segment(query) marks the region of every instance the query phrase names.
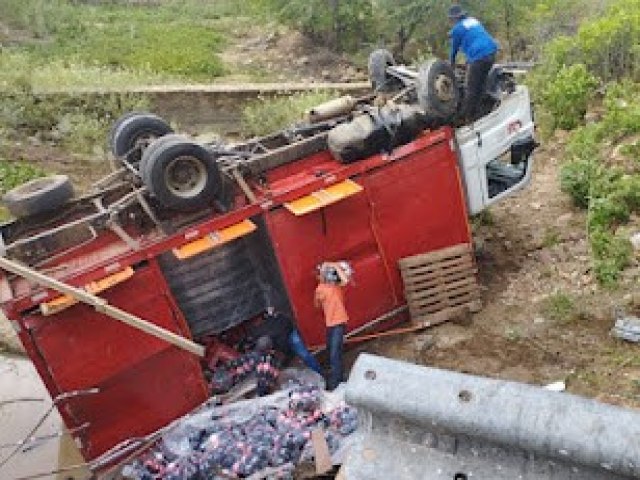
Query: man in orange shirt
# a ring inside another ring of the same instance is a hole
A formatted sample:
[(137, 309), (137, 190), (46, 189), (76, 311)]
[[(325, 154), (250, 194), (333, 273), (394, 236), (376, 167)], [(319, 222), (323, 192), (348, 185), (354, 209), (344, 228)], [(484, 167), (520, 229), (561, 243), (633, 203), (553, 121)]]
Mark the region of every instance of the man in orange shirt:
[(325, 262), (318, 267), (318, 285), (315, 291), (314, 305), (318, 308), (322, 308), (327, 329), (327, 347), (329, 355), (330, 370), (327, 380), (327, 390), (334, 390), (343, 380), (343, 362), (342, 358), (343, 348), (343, 341), (346, 325), (349, 319), (344, 303), (344, 287), (349, 281), (349, 266), (342, 263), (333, 263)]

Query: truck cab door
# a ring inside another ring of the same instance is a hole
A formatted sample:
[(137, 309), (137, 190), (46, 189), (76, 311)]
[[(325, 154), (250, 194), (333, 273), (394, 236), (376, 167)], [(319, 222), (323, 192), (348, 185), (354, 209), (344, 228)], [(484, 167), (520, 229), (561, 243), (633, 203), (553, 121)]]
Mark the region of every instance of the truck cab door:
[(499, 107), (471, 125), (464, 126), (456, 130), (456, 138), (459, 154), (459, 165), (466, 192), (469, 215), (474, 215), (482, 211), (492, 204), (509, 196), (528, 185), (531, 179), (532, 163), (532, 153), (537, 144), (534, 139), (534, 125), (529, 95), (526, 86), (518, 86), (513, 93), (506, 95)]

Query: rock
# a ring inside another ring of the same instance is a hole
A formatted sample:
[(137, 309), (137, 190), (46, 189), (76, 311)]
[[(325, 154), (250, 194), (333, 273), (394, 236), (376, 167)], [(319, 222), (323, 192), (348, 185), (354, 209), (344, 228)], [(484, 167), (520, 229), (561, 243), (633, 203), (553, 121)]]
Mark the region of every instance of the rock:
[(531, 208), (535, 210), (540, 210), (542, 206), (543, 205), (539, 202), (531, 202), (530, 205)]
[(331, 72), (328, 70), (322, 70), (321, 75), (322, 78), (325, 79), (325, 80), (330, 78), (331, 76)]
[(510, 251), (512, 248), (512, 243), (510, 241), (506, 240), (503, 243), (504, 249), (508, 251)]
[(301, 66), (304, 65), (308, 65), (310, 62), (309, 58), (307, 56), (303, 56), (299, 58), (298, 58), (296, 62), (296, 64)]
[(637, 232), (630, 237), (630, 241), (633, 246), (634, 250), (639, 251), (640, 249), (640, 232)]
[(535, 319), (534, 317), (533, 323), (537, 325), (543, 324), (547, 321), (542, 317), (536, 317)]

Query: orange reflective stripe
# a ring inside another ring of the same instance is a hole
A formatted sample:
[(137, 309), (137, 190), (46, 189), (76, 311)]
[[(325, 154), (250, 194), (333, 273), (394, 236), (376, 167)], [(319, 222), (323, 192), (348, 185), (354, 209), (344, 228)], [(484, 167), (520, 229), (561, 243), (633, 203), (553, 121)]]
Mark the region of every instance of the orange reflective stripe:
[(257, 229), (256, 225), (248, 219), (231, 226), (212, 233), (201, 238), (174, 249), (173, 252), (176, 257), (181, 260), (186, 259), (246, 235), (253, 232)]
[[(132, 267), (128, 267), (121, 271), (105, 277), (99, 280), (93, 281), (83, 287), (88, 293), (97, 294), (129, 279), (134, 275), (134, 271)], [(68, 295), (63, 295), (50, 301), (40, 304), (40, 310), (43, 315), (52, 315), (72, 306), (79, 301)]]

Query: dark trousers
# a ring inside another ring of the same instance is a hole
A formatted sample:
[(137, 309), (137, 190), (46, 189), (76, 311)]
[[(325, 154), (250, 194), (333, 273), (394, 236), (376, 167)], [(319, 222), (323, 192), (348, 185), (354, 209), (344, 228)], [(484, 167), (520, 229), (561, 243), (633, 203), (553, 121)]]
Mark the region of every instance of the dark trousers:
[(334, 390), (343, 380), (343, 343), (345, 328), (345, 324), (339, 325), (327, 328), (327, 345), (329, 357), (330, 370), (327, 380), (327, 390)]
[(462, 113), (463, 119), (467, 122), (472, 122), (477, 120), (479, 107), (481, 101), (484, 94), (485, 85), (488, 74), (492, 67), (495, 61), (495, 55), (490, 55), (469, 64), (468, 63), (466, 75), (466, 89), (463, 104)]

